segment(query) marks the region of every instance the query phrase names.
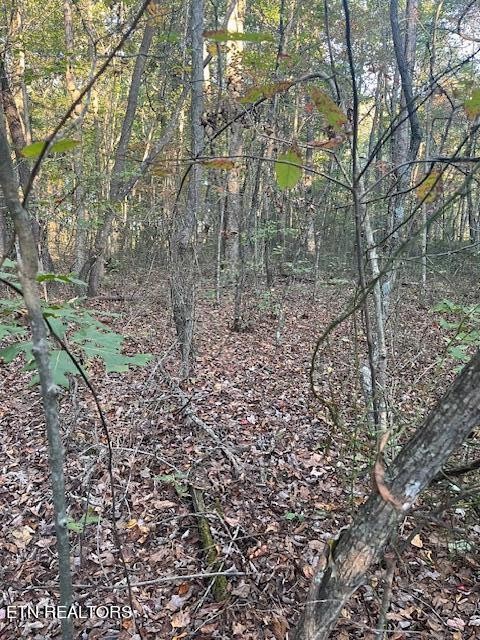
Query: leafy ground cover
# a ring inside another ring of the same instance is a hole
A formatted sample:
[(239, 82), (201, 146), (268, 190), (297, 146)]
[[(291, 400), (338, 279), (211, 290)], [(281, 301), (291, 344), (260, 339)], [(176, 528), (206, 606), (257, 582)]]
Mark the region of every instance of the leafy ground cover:
[[(330, 539), (347, 524), (372, 488), (370, 477), (374, 439), (368, 428), (356, 364), (364, 357), (365, 341), (352, 319), (336, 329), (320, 355), (315, 377), (316, 399), (310, 389), (309, 370), (314, 341), (352, 292), (345, 284), (323, 285), (315, 302), (302, 284), (292, 285), (286, 292), (281, 324), (277, 305), (264, 305), (265, 298), (251, 294), (248, 301), (250, 330), (241, 334), (230, 331), (231, 303), (216, 308), (206, 287), (200, 292), (196, 371), (188, 385), (182, 388), (189, 401), (183, 406), (168, 380), (177, 366), (166, 288), (161, 285), (145, 294), (132, 285), (125, 299), (91, 302), (92, 311), (107, 308), (119, 313), (108, 322), (125, 337), (126, 353), (149, 352), (155, 357), (142, 369), (107, 374), (99, 362), (90, 371), (105, 413), (114, 450), (114, 474), (118, 508), (115, 516), (130, 574), (139, 626), (136, 632), (130, 620), (80, 620), (78, 638), (127, 638), (279, 640), (289, 637), (317, 561), (325, 554)], [(456, 640), (480, 637), (479, 583), (480, 579), (478, 501), (459, 498), (467, 478), (452, 493), (443, 482), (435, 486), (405, 521), (394, 543), (395, 567), (387, 617), (389, 638), (449, 638)], [(3, 605), (54, 602), (56, 567), (46, 448), (40, 399), (20, 361), (2, 365), (0, 421), (2, 432), (0, 500), (1, 506), (0, 571)], [(127, 590), (112, 531), (107, 448), (92, 399), (78, 380), (60, 397), (67, 458), (67, 489), (77, 603), (85, 605), (128, 604)], [(399, 430), (390, 446), (390, 456), (449, 383), (455, 366), (449, 355), (445, 330), (430, 308), (451, 290), (437, 290), (429, 301), (421, 301), (411, 286), (404, 286), (389, 329), (395, 337), (390, 358), (393, 395), (391, 406)], [(384, 588), (384, 565), (373, 572), (342, 615), (333, 638), (374, 638)], [(227, 599), (214, 602), (212, 578), (197, 577), (208, 572), (188, 489), (190, 483), (202, 489), (222, 572), (229, 570)], [(0, 621), (0, 638), (42, 640), (59, 637), (58, 624), (49, 620)], [(218, 441), (186, 418), (192, 411), (218, 435)], [(224, 446), (234, 452), (243, 467), (239, 473), (224, 454)], [(475, 438), (457, 456), (462, 461), (474, 456)], [(333, 419), (328, 405), (336, 407)]]

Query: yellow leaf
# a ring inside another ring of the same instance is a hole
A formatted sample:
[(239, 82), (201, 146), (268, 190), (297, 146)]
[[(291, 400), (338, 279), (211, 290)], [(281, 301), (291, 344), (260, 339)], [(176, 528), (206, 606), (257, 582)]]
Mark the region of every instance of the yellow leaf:
[(15, 543), (18, 548), (23, 548), (29, 544), (35, 531), (30, 526), (26, 525), (19, 529), (12, 531), (12, 535), (15, 539)]
[(345, 114), (330, 96), (314, 87), (310, 91), (310, 96), (318, 110), (324, 117), (329, 125), (335, 129), (339, 129), (348, 122), (347, 116)]
[(217, 45), (213, 43), (209, 43), (206, 48), (207, 48), (207, 52), (212, 56), (215, 56), (217, 53)]
[(216, 158), (218, 159), (207, 160), (202, 163), (209, 168), (214, 169), (219, 169), (228, 171), (234, 169), (236, 165), (233, 161), (226, 158)]
[(127, 529), (131, 529), (137, 526), (138, 522), (137, 519), (131, 519), (126, 523), (125, 528)]
[(302, 175), (302, 168), (298, 165), (302, 165), (302, 159), (297, 150), (293, 147), (285, 153), (279, 155), (274, 165), (276, 181), (280, 189), (287, 189), (295, 187)]
[(288, 81), (280, 81), (280, 82), (250, 87), (242, 98), (240, 98), (240, 103), (245, 104), (255, 102), (260, 99), (270, 98), (278, 94), (284, 93), (289, 90), (293, 83)]
[(416, 193), (419, 200), (425, 204), (429, 204), (435, 202), (442, 192), (442, 174), (438, 171), (432, 171), (419, 185), (416, 189)]
[(419, 534), (416, 534), (412, 539), (410, 543), (413, 546), (419, 548), (423, 548), (423, 542)]
[(158, 4), (157, 0), (152, 0), (147, 6), (147, 12), (152, 16), (156, 16), (160, 15), (165, 12), (165, 7), (164, 7), (159, 4)]
[(152, 0), (147, 6), (147, 11), (149, 15), (148, 21), (150, 25), (156, 26), (161, 25), (164, 21), (168, 14), (169, 10), (167, 6), (158, 4), (157, 0)]

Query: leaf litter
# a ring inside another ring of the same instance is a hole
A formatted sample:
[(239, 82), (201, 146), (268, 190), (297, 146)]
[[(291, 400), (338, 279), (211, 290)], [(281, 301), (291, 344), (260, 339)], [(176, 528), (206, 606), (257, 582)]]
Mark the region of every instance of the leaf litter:
[[(365, 351), (365, 341), (350, 321), (337, 328), (321, 355), (316, 374), (317, 396), (325, 396), (338, 407), (337, 422), (311, 393), (308, 374), (314, 341), (351, 293), (345, 286), (323, 286), (315, 304), (302, 283), (292, 285), (285, 299), (285, 323), (281, 343), (276, 339), (277, 321), (275, 310), (265, 310), (252, 293), (249, 301), (250, 331), (236, 334), (229, 329), (232, 307), (228, 299), (217, 309), (205, 291), (199, 296), (197, 362), (191, 381), (182, 387), (192, 409), (240, 457), (244, 470), (240, 477), (215, 441), (186, 420), (162, 374), (160, 364), (174, 377), (177, 365), (168, 310), (168, 291), (160, 286), (135, 304), (120, 301), (93, 301), (92, 308), (113, 307), (120, 316), (113, 322), (132, 350), (153, 353), (154, 359), (145, 367), (122, 374), (106, 373), (99, 364), (92, 377), (105, 412), (114, 449), (114, 472), (117, 506), (116, 520), (132, 584), (137, 630), (130, 620), (89, 619), (75, 622), (79, 638), (127, 638), (280, 640), (290, 638), (316, 564), (323, 560), (328, 542), (350, 519), (372, 488), (370, 471), (374, 462), (374, 442), (368, 431), (354, 360)], [(38, 390), (27, 386), (28, 376), (16, 363), (2, 366), (0, 422), (2, 429), (0, 570), (3, 605), (56, 602), (56, 554), (43, 417)], [(394, 579), (387, 622), (390, 638), (479, 638), (479, 531), (466, 510), (450, 508), (433, 522), (421, 520), (442, 501), (442, 495), (431, 491), (405, 521), (399, 536), (405, 543)], [(84, 605), (129, 604), (114, 539), (106, 444), (95, 414), (93, 402), (80, 383), (74, 383), (59, 399), (66, 450), (66, 471), (69, 518), (78, 526), (71, 531), (75, 601)], [(451, 379), (450, 368), (436, 364), (442, 349), (442, 332), (413, 293), (399, 301), (390, 375), (396, 410), (406, 435), (418, 423)], [(381, 602), (383, 567), (375, 568), (343, 612), (332, 638), (373, 638)], [(228, 578), (228, 596), (222, 603), (212, 600), (212, 579), (197, 577), (209, 572), (200, 545), (196, 519), (186, 488), (189, 482), (203, 490), (208, 518), (223, 570), (237, 575)], [(58, 621), (29, 619), (10, 622), (0, 618), (0, 638), (59, 639)]]

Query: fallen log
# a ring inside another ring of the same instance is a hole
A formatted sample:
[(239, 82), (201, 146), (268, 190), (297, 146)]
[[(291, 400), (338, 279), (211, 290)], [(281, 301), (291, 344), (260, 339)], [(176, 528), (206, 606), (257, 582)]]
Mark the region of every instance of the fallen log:
[(217, 549), (208, 520), (205, 514), (206, 512), (205, 504), (202, 490), (194, 486), (190, 485), (189, 490), (195, 512), (197, 516), (197, 524), (202, 548), (205, 554), (209, 572), (218, 573), (213, 579), (213, 585), (212, 592), (216, 602), (220, 602), (224, 600), (227, 594), (227, 577), (221, 573), (222, 569), (222, 563), (218, 561), (218, 554)]

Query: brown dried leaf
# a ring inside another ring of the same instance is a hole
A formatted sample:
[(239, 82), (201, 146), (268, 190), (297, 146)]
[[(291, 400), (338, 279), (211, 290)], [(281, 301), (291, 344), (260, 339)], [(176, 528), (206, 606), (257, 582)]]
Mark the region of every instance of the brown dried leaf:
[(272, 623), (272, 630), (275, 636), (276, 640), (284, 640), (289, 626), (288, 622), (284, 616), (274, 615)]
[(177, 628), (182, 628), (187, 626), (190, 622), (190, 616), (188, 612), (182, 610), (175, 613), (172, 617), (170, 621), (172, 627)]
[(410, 542), (411, 545), (418, 548), (423, 548), (423, 542), (419, 534), (416, 534), (412, 539)]

